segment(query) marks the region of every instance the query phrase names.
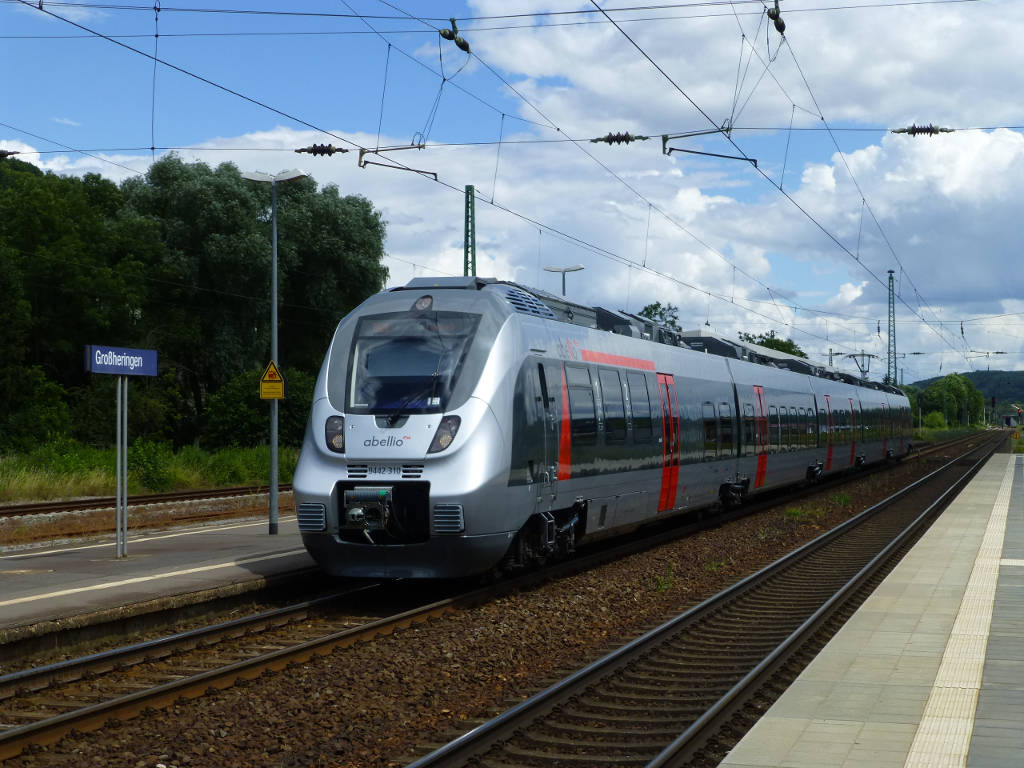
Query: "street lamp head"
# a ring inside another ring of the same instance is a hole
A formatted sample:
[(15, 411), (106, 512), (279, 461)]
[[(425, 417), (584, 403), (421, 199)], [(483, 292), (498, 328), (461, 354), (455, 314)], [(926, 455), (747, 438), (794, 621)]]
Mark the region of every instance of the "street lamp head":
[(245, 172), (241, 174), (243, 178), (259, 182), (275, 182), (292, 180), (308, 176), (308, 174), (297, 169), (288, 169), (272, 175), (257, 171)]
[(544, 266), (545, 271), (560, 273), (579, 271), (584, 269), (582, 263), (566, 267)]

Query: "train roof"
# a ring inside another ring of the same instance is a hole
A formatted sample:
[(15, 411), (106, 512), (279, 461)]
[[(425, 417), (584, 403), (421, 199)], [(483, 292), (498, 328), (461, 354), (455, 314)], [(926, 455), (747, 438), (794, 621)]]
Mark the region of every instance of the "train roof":
[(394, 287), (391, 291), (435, 289), (494, 290), (502, 293), (515, 312), (665, 344), (833, 380), (896, 394), (904, 394), (897, 387), (857, 377), (829, 366), (815, 363), (807, 359), (756, 344), (728, 338), (704, 329), (680, 331), (660, 325), (645, 317), (623, 311), (583, 305), (545, 291), (513, 282), (473, 276), (435, 278), (421, 277), (411, 279), (405, 286)]

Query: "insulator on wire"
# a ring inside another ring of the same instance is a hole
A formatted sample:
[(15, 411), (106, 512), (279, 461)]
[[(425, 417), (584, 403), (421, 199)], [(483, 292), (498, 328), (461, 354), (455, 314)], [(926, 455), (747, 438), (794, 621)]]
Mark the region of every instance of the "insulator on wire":
[(447, 40), (453, 41), (458, 48), (468, 54), (471, 53), (469, 43), (459, 35), (455, 18), (450, 18), (451, 29), (440, 29), (439, 33), (441, 37)]
[(314, 144), (308, 147), (300, 148), (295, 150), (296, 153), (307, 153), (316, 156), (325, 155), (330, 156), (336, 153), (345, 153), (349, 151), (347, 149), (336, 147), (331, 144)]
[(767, 15), (773, 22), (776, 29), (780, 35), (785, 33), (786, 26), (781, 16), (778, 0), (775, 0), (773, 8), (767, 8)]
[(910, 127), (894, 129), (891, 132), (895, 134), (907, 134), (912, 136), (923, 135), (937, 135), (941, 133), (953, 133), (955, 129), (939, 127), (931, 124), (920, 126), (913, 124)]
[(11, 156), (15, 155), (20, 153), (17, 151), (0, 149), (0, 159), (4, 159)]
[(628, 144), (634, 141), (639, 141), (648, 140), (649, 136), (633, 135), (627, 132), (614, 133), (609, 133), (602, 137), (591, 139), (590, 143), (596, 143), (619, 144), (623, 143)]

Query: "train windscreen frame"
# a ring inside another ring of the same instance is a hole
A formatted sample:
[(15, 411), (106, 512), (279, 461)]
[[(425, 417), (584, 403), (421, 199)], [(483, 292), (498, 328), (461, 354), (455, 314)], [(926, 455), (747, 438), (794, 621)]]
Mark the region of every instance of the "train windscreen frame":
[(399, 312), (364, 316), (359, 319), (352, 342), (347, 391), (347, 410), (352, 413), (437, 413), (445, 411), (480, 322), (480, 314), (449, 311), (411, 313)]

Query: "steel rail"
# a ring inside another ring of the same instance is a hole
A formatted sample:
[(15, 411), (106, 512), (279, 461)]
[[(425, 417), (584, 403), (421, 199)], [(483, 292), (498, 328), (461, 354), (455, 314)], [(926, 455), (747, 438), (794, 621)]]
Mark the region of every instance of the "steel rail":
[(89, 655), (10, 673), (0, 676), (0, 702), (22, 691), (37, 691), (55, 684), (79, 680), (88, 675), (93, 675), (146, 661), (160, 659), (176, 651), (190, 650), (199, 646), (211, 644), (225, 638), (237, 637), (267, 628), (280, 626), (298, 620), (345, 597), (349, 597), (380, 587), (380, 583), (368, 583), (313, 599), (265, 611), (239, 618)]
[[(959, 461), (957, 457), (863, 512), (662, 625), (652, 630), (441, 747), (409, 764), (406, 768), (437, 768), (463, 765), (521, 731), (527, 723), (542, 719), (613, 672), (650, 653), (653, 647), (740, 596), (876, 515), (929, 480), (948, 470)], [(676, 755), (693, 751), (696, 737), (731, 712), (730, 706), (744, 691), (738, 683), (689, 728), (686, 742), (681, 736), (672, 742), (674, 753), (668, 754), (668, 747), (654, 759), (665, 761), (649, 765), (677, 765)], [(757, 668), (761, 670), (756, 676), (753, 671), (743, 677), (755, 680), (764, 675), (764, 669), (775, 669), (788, 654), (776, 647)], [(995, 448), (994, 440), (990, 451), (941, 495), (943, 500), (973, 473)], [(783, 643), (788, 649), (801, 637), (810, 632), (814, 624), (809, 618)], [(876, 570), (882, 561), (877, 556), (872, 559), (873, 567), (865, 566), (854, 580), (858, 580), (858, 586)], [(915, 519), (917, 527), (931, 515), (939, 501)], [(841, 600), (834, 597), (828, 601), (830, 616)], [(841, 590), (845, 597), (853, 587), (847, 586)], [(980, 447), (972, 447), (965, 455), (978, 451)], [(891, 553), (896, 545), (890, 544), (885, 549)]]
[[(269, 486), (245, 486), (229, 488), (195, 491), (172, 492), (129, 496), (129, 507), (168, 503), (174, 503), (256, 495), (269, 493)], [(115, 497), (94, 497), (96, 498), (37, 502), (18, 504), (0, 505), (0, 518), (39, 514), (69, 512), (111, 508), (115, 507)], [(280, 492), (290, 492), (292, 488), (291, 484), (280, 484), (279, 488)]]
[[(480, 597), (481, 589), (462, 596), (441, 600), (388, 617), (346, 629), (156, 686), (0, 732), (0, 761), (16, 756), (31, 744), (46, 745), (54, 743), (73, 730), (83, 731), (96, 730), (112, 718), (129, 719), (149, 708), (165, 708), (180, 698), (198, 698), (211, 689), (225, 689), (242, 680), (254, 679), (268, 670), (279, 671), (294, 663), (300, 663), (338, 647), (345, 647), (452, 612)], [(69, 662), (55, 664), (46, 669), (10, 674), (2, 680), (12, 686), (23, 689), (33, 681), (38, 682), (47, 676), (78, 673), (76, 662), (93, 664), (92, 672), (117, 666), (118, 652), (129, 651), (132, 658), (121, 663), (134, 663), (145, 650), (167, 651), (169, 641), (183, 641), (193, 647), (213, 638), (211, 634), (230, 635), (243, 631), (246, 622), (254, 618), (264, 622), (283, 621), (287, 609), (280, 609), (253, 617), (249, 617), (174, 636)], [(303, 604), (304, 610), (330, 599), (337, 599), (337, 595)], [(368, 585), (352, 592), (368, 589), (379, 585)]]

